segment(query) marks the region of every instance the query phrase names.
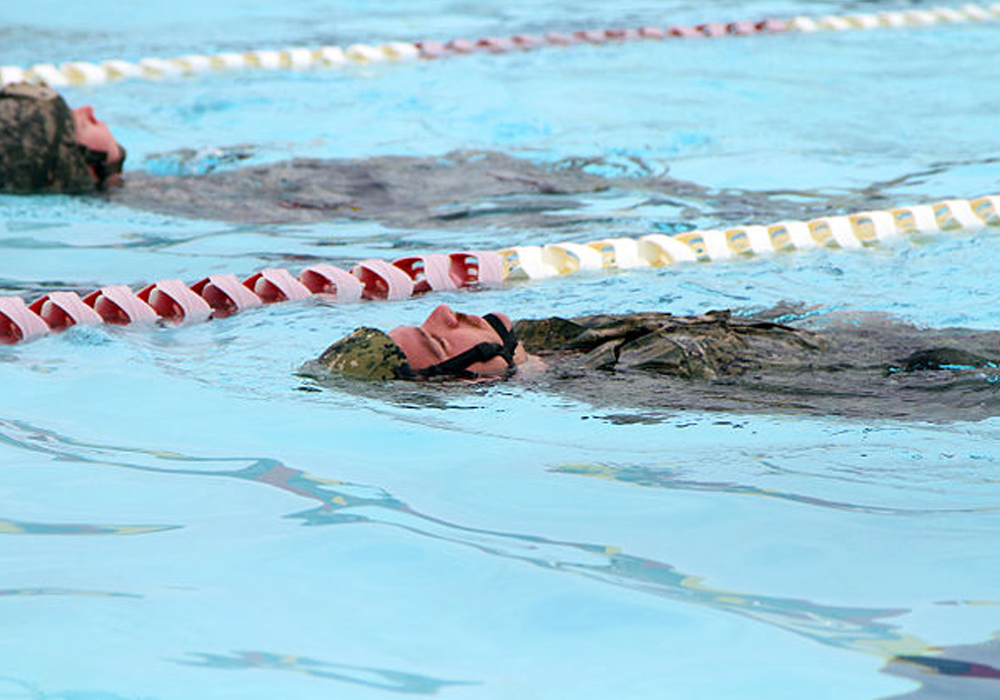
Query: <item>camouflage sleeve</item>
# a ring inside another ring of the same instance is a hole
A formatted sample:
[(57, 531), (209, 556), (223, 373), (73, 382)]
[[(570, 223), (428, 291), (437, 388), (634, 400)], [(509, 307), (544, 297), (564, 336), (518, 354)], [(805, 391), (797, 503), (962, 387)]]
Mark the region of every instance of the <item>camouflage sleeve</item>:
[(21, 194), (40, 193), (86, 193), (95, 191), (96, 184), (77, 147), (72, 113), (62, 98), (51, 89), (26, 83), (7, 85), (0, 92), (0, 192)]
[(586, 331), (586, 327), (569, 320), (557, 317), (553, 317), (545, 319), (526, 319), (514, 321), (513, 329), (518, 339), (529, 353), (539, 353), (559, 351), (572, 348), (573, 341)]
[(571, 350), (587, 352), (612, 341), (624, 341), (634, 339), (658, 330), (677, 319), (669, 313), (647, 313), (593, 315), (566, 319), (557, 317), (535, 320), (520, 320), (515, 323), (514, 330), (528, 352), (537, 353), (565, 351)]

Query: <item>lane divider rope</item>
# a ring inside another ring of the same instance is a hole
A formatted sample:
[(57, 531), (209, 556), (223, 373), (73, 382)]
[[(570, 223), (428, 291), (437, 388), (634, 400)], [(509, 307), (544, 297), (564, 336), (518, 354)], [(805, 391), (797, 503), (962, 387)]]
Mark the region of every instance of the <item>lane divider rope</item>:
[(473, 250), (408, 256), (391, 262), (368, 258), (345, 270), (325, 263), (303, 268), (297, 277), (282, 267), (260, 270), (242, 281), (233, 274), (213, 274), (189, 286), (176, 279), (158, 280), (135, 293), (126, 285), (108, 285), (81, 297), (71, 291), (50, 292), (27, 304), (18, 296), (0, 297), (0, 343), (11, 344), (34, 339), (78, 325), (106, 323), (110, 324), (193, 323), (226, 316), (273, 303), (317, 297), (342, 304), (367, 300), (399, 300), (430, 292), (501, 284), (506, 281), (543, 279), (567, 274), (729, 260), (733, 258), (823, 247), (858, 249), (905, 235), (978, 230), (987, 226), (1000, 227), (1000, 194), (971, 199), (948, 199), (934, 203), (799, 221), (783, 221), (768, 225), (748, 225), (725, 229), (694, 230), (670, 236), (656, 233), (633, 238), (607, 238), (585, 243), (563, 242), (538, 246), (515, 246), (496, 251)]
[(694, 230), (669, 236), (655, 233), (633, 238), (608, 238), (581, 244), (564, 242), (539, 246), (515, 246), (498, 251), (504, 261), (504, 280), (541, 279), (583, 271), (653, 267), (700, 261), (724, 261), (742, 256), (771, 254), (781, 251), (804, 250), (821, 247), (858, 249), (904, 235), (976, 230), (989, 226), (1000, 226), (1000, 196), (992, 195), (971, 200), (950, 199), (930, 204), (900, 207), (883, 211), (866, 211), (848, 215), (822, 217), (807, 221), (783, 221), (768, 225), (746, 225), (723, 230)]
[(711, 38), (760, 34), (834, 32), (995, 21), (1000, 20), (1000, 3), (990, 5), (965, 4), (959, 7), (942, 7), (813, 17), (799, 16), (784, 19), (772, 18), (759, 21), (744, 21), (620, 29), (616, 28), (482, 38), (473, 40), (455, 39), (448, 41), (392, 42), (376, 45), (359, 43), (348, 46), (295, 47), (277, 50), (267, 49), (204, 55), (192, 54), (171, 58), (146, 57), (134, 62), (116, 59), (99, 62), (73, 61), (60, 64), (38, 63), (25, 68), (13, 65), (0, 66), (0, 85), (24, 81), (43, 84), (56, 88), (71, 85), (97, 84), (132, 79), (158, 80), (171, 77), (237, 70), (301, 70), (450, 57), (478, 53), (503, 53), (561, 46), (586, 45), (675, 38)]
[(213, 274), (188, 286), (178, 279), (159, 280), (136, 293), (124, 285), (108, 285), (81, 297), (74, 292), (62, 291), (46, 293), (28, 305), (17, 296), (0, 296), (0, 343), (9, 344), (30, 340), (77, 325), (106, 323), (120, 325), (149, 324), (161, 321), (179, 324), (193, 323), (227, 316), (273, 303), (319, 297), (325, 300), (347, 303), (370, 299), (397, 300), (432, 291), (442, 291), (482, 285), (497, 285), (503, 282), (504, 268), (501, 255), (493, 251), (470, 250), (446, 254), (411, 255), (391, 263), (377, 259), (368, 259), (355, 264), (349, 271), (327, 264), (316, 264), (302, 270), (296, 278), (285, 268), (267, 268), (241, 280), (234, 274)]

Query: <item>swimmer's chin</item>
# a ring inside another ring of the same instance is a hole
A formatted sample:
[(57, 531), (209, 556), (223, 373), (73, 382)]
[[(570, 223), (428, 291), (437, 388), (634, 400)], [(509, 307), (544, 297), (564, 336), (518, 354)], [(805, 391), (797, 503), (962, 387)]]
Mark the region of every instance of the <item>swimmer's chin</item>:
[(540, 376), (548, 369), (548, 365), (539, 357), (534, 355), (529, 354), (526, 361), (517, 366), (517, 370), (516, 377), (524, 379), (534, 379)]

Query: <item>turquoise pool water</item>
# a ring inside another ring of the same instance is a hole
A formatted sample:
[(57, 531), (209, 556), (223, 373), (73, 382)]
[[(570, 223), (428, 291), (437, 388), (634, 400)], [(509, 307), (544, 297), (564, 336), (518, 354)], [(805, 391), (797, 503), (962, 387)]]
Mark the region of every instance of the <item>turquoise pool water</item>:
[[(198, 326), (174, 328), (81, 328), (0, 352), (0, 698), (70, 700), (375, 698), (434, 694), (447, 699), (598, 698), (983, 698), (995, 696), (999, 682), (893, 656), (941, 657), (999, 669), (999, 422), (932, 424), (682, 411), (649, 416), (625, 407), (590, 407), (514, 383), (490, 387), (408, 387), (390, 395), (321, 390), (294, 374), (300, 364), (357, 325), (391, 326), (418, 321), (440, 302), (477, 314), (498, 308), (514, 317), (654, 309), (690, 313), (718, 307), (763, 308), (786, 299), (836, 309), (882, 310), (920, 324), (998, 328), (995, 231), (914, 239), (854, 252), (834, 250), (537, 282), (388, 303), (279, 305)], [(616, 45), (301, 73), (257, 72), (65, 89), (70, 104), (92, 103), (129, 150), (129, 167), (163, 174), (204, 169), (234, 146), (259, 164), (295, 157), (437, 156), (455, 149), (494, 150), (536, 162), (596, 157), (607, 176), (668, 172), (713, 194), (655, 198), (627, 185), (584, 197), (570, 224), (509, 229), (485, 223), (413, 230), (355, 221), (253, 227), (140, 212), (97, 199), (0, 197), (0, 292), (31, 300), (44, 291), (183, 278), (326, 261), (346, 266), (363, 257), (566, 240), (776, 220), (798, 202), (837, 212), (997, 193), (996, 56), (1000, 27), (995, 24)], [(294, 46), (505, 35), (533, 31), (867, 11), (926, 3), (814, 2), (382, 2), (182, 2), (161, 8), (63, 1), (0, 9), (0, 65)], [(738, 204), (766, 194), (772, 208)], [(731, 209), (713, 204), (724, 191)]]

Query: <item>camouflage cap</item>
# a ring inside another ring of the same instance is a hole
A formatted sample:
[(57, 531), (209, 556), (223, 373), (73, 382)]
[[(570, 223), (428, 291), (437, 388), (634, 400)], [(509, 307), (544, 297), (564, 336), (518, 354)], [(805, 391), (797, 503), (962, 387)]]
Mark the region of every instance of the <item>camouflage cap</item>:
[(318, 359), (318, 363), (329, 370), (352, 378), (373, 380), (416, 379), (416, 375), (399, 346), (384, 332), (373, 328), (363, 327), (357, 329), (325, 350)]
[(56, 92), (48, 88), (27, 83), (15, 83), (0, 88), (0, 192), (23, 194), (36, 193), (79, 193), (94, 192), (97, 183), (89, 170), (76, 142), (73, 115), (66, 103)]

